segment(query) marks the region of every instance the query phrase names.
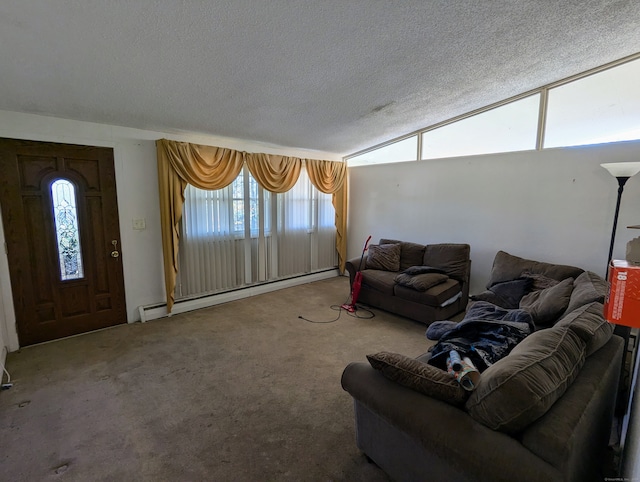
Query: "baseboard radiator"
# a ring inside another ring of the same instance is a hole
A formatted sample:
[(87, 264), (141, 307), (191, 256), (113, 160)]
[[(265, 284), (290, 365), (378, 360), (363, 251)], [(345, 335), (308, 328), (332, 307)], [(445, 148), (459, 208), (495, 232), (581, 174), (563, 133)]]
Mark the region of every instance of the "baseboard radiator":
[(167, 313), (166, 303), (163, 303), (141, 306), (139, 308), (140, 322), (144, 322), (177, 314), (208, 307), (286, 288), (321, 280), (332, 278), (340, 275), (337, 269), (329, 270), (306, 275), (240, 288), (235, 290), (188, 299), (179, 300), (175, 302), (171, 313)]

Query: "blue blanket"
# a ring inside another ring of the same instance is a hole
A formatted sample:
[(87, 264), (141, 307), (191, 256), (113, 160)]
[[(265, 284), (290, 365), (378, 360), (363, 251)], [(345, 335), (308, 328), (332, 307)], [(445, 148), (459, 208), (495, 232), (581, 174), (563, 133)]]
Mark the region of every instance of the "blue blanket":
[(437, 344), (431, 348), (431, 357), (428, 363), (446, 370), (446, 360), (450, 350), (456, 350), (463, 357), (469, 357), (476, 367), (481, 372), (506, 355), (521, 341), (536, 329), (530, 314), (523, 310), (502, 308), (488, 302), (478, 301), (469, 308), (463, 320), (457, 324), (450, 330), (442, 334)]

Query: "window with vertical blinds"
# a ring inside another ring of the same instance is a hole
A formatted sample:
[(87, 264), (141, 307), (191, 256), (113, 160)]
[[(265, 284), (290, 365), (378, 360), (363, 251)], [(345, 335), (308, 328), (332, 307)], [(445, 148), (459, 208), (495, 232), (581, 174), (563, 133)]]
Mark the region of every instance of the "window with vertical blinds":
[(187, 185), (181, 225), (181, 238), (179, 265), (176, 287), (176, 300), (231, 290), (263, 282), (273, 281), (334, 268), (338, 262), (335, 246), (336, 238), (333, 207), (330, 194), (323, 194), (312, 185), (304, 168), (295, 187), (284, 194), (275, 194), (261, 188), (245, 167), (233, 183), (224, 189), (209, 191)]

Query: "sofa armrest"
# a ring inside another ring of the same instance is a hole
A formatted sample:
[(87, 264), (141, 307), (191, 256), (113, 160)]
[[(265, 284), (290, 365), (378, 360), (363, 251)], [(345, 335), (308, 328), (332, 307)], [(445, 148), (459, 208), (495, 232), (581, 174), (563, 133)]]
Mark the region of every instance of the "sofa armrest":
[(624, 343), (620, 337), (614, 335), (605, 345), (588, 357), (578, 376), (564, 394), (551, 408), (546, 414), (525, 429), (521, 436), (523, 445), (555, 466), (560, 467), (568, 480), (584, 481), (589, 480), (602, 480), (603, 476), (600, 472), (609, 440), (613, 418)]
[[(353, 258), (345, 262), (345, 270), (349, 273), (350, 281), (350, 286), (352, 286), (354, 281), (355, 275), (359, 269), (361, 260), (361, 257)], [(362, 270), (366, 269), (366, 255), (362, 260)]]
[[(430, 472), (438, 481), (438, 475), (465, 474), (461, 479), (494, 481), (507, 480), (559, 480), (559, 471), (522, 446), (519, 441), (501, 432), (494, 431), (475, 421), (465, 411), (447, 403), (427, 396), (402, 386), (386, 378), (367, 363), (357, 362), (347, 365), (342, 376), (342, 386), (358, 402), (421, 446), (424, 452), (422, 460), (430, 467)], [(384, 446), (385, 440), (374, 442)]]
[(351, 394), (351, 396), (396, 425), (401, 429), (413, 430), (422, 425), (433, 425), (427, 422), (433, 415), (435, 420), (444, 420), (456, 423), (460, 416), (471, 419), (463, 410), (452, 405), (427, 396), (403, 386), (384, 377), (380, 371), (373, 369), (369, 363), (363, 362), (352, 362), (344, 369), (341, 381), (343, 389)]

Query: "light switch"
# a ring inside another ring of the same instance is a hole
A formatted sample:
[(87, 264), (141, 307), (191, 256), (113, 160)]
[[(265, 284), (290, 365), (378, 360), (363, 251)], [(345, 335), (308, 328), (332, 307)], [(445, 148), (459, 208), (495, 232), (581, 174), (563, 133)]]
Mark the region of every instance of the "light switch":
[(139, 218), (141, 219), (133, 219), (132, 222), (134, 231), (135, 230), (142, 230), (146, 229), (146, 223), (144, 218)]

